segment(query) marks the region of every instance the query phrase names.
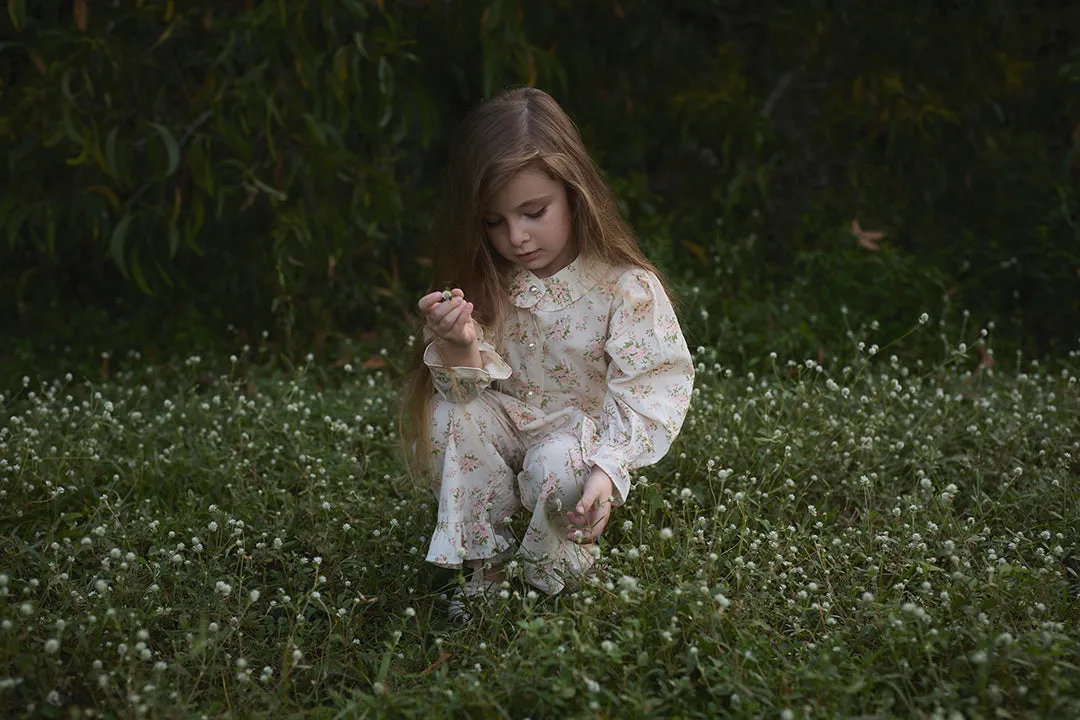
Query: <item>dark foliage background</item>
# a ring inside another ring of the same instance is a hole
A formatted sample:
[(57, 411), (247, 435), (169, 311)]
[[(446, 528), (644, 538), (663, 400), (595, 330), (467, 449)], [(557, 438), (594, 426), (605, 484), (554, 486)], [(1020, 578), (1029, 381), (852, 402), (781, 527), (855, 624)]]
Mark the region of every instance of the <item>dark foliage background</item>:
[(650, 253), (678, 284), (692, 342), (718, 342), (726, 359), (752, 363), (770, 349), (795, 354), (835, 348), (850, 327), (877, 320), (882, 338), (898, 336), (924, 311), (936, 317), (968, 309), (972, 331), (994, 319), (1000, 342), (1043, 354), (1074, 345), (1080, 321), (1080, 3), (913, 0), (909, 2), (706, 0), (485, 1), (257, 0), (234, 2), (7, 0), (0, 26), (0, 323), (0, 360), (59, 346), (133, 348), (155, 356), (222, 341), (230, 324), (247, 341), (264, 331), (282, 353), (357, 353), (339, 340), (400, 341), (416, 295), (428, 287), (427, 241), (433, 200), (452, 129), (471, 104), (509, 84), (534, 84), (552, 92), (575, 118)]

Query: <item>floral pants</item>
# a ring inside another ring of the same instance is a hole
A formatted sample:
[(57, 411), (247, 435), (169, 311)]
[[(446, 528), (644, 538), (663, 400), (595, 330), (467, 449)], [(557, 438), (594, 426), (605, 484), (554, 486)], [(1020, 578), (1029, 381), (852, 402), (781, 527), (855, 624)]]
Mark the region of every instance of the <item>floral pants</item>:
[[(572, 409), (558, 413), (558, 422), (544, 423), (535, 432), (519, 430), (507, 408), (518, 402), (489, 387), (471, 402), (456, 403), (434, 396), (431, 415), (432, 463), (439, 486), (438, 518), (426, 559), (442, 567), (459, 568), (464, 561), (482, 559), (502, 562), (512, 557), (523, 564), (525, 581), (551, 595), (562, 590), (567, 578), (584, 576), (594, 561), (587, 548), (567, 538), (570, 522), (565, 514), (577, 504), (590, 471), (583, 458), (595, 425), (582, 412)], [(510, 519), (522, 509), (528, 513), (529, 522), (519, 544), (510, 531)]]

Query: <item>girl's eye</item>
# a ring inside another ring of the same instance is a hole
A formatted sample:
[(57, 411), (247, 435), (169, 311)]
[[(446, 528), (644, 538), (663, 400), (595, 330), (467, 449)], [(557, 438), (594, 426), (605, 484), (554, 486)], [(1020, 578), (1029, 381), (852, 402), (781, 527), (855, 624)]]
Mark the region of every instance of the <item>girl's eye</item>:
[(547, 207), (547, 205), (532, 213), (524, 213), (527, 218), (535, 220), (540, 218), (546, 213)]
[(501, 223), (501, 219), (496, 220), (486, 219), (483, 222), (484, 226), (488, 228), (495, 228)]

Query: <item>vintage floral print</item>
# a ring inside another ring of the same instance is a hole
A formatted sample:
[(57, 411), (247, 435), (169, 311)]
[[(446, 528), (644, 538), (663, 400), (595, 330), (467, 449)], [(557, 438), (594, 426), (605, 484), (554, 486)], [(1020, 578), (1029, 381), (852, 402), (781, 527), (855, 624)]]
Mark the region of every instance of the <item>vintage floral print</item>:
[[(629, 491), (629, 471), (658, 462), (675, 441), (689, 406), (694, 378), (693, 363), (673, 308), (658, 279), (647, 270), (608, 268), (578, 260), (545, 280), (522, 268), (515, 269), (509, 284), (510, 309), (501, 334), (490, 342), (482, 335), (479, 344), (484, 368), (444, 367), (434, 342), (424, 352), (437, 392), (432, 411), (433, 463), (439, 484), (439, 516), (426, 559), (444, 567), (459, 567), (464, 560), (515, 556), (525, 564), (526, 580), (549, 593), (562, 589), (566, 575), (580, 575), (593, 560), (578, 544), (566, 540), (566, 510), (575, 506), (592, 466), (600, 466), (613, 479), (616, 505), (624, 503)], [(509, 533), (509, 519), (522, 507), (531, 518), (520, 544)]]

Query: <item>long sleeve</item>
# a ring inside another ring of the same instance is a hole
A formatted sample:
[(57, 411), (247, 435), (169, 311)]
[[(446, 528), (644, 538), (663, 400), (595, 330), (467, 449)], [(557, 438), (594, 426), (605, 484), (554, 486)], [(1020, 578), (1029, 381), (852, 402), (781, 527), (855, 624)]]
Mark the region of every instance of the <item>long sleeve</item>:
[(512, 370), (491, 344), (484, 341), (482, 331), (478, 343), (483, 367), (448, 367), (444, 365), (433, 338), (429, 333), (425, 333), (425, 340), (429, 341), (424, 354), (424, 363), (429, 369), (437, 392), (448, 401), (456, 403), (465, 403), (474, 400), (495, 380), (504, 380), (511, 376)]
[(597, 445), (586, 460), (602, 469), (612, 478), (615, 489), (615, 505), (623, 504), (629, 492), (629, 471), (656, 463), (667, 453), (679, 432), (690, 404), (694, 379), (693, 362), (670, 301), (658, 279), (651, 272), (635, 269), (623, 273), (618, 280), (605, 348), (609, 361), (606, 377), (606, 392), (600, 418)]

